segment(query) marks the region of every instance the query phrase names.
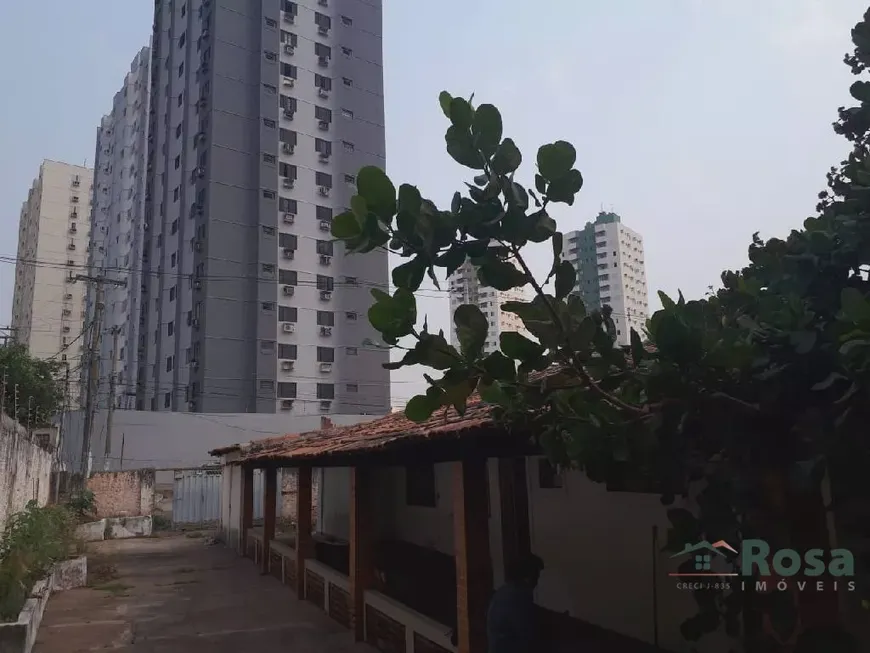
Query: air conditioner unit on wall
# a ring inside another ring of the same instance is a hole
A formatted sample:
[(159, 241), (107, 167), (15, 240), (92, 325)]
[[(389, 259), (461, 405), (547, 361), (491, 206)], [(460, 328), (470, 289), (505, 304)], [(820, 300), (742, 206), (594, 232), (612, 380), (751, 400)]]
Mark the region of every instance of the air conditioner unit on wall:
[(295, 324), (291, 322), (285, 322), (284, 324), (283, 322), (282, 330), (286, 333), (294, 333), (295, 331)]
[(290, 360), (283, 360), (281, 363), (282, 370), (288, 371), (293, 370), (295, 362), (296, 361)]

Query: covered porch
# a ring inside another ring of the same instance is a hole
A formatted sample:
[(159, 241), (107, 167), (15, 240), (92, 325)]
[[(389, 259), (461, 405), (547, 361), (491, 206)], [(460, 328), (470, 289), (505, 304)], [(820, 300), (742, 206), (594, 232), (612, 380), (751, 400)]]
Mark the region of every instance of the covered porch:
[[(486, 652), (486, 612), (492, 592), (503, 583), (507, 566), (531, 551), (527, 457), (539, 454), (526, 436), (511, 436), (475, 415), (475, 405), (459, 424), (446, 421), (423, 430), (391, 416), (370, 424), (256, 442), (224, 457), (238, 471), (241, 488), (239, 550), (255, 561), (263, 574), (270, 574), (353, 632), (354, 637), (388, 653), (482, 653)], [(554, 649), (639, 653), (657, 649), (639, 641), (559, 613), (539, 608)], [(276, 518), (278, 472), (294, 470), (297, 476), (296, 525), (282, 531)], [(254, 526), (254, 470), (264, 475), (263, 526)], [(322, 492), (317, 533), (312, 527), (312, 479), (320, 479)]]

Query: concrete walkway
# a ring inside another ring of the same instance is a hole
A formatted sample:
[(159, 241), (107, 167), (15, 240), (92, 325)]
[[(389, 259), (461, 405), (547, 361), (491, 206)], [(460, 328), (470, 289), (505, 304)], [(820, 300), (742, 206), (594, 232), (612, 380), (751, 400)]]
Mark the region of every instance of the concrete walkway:
[(204, 540), (185, 536), (101, 542), (88, 554), (92, 587), (59, 593), (51, 597), (35, 646), (34, 653), (74, 653), (113, 650), (135, 653), (224, 653), (250, 651), (261, 653), (372, 653), (374, 649), (354, 642), (350, 633), (312, 605), (297, 599), (292, 591), (270, 576), (261, 576), (250, 560), (240, 558), (220, 545), (207, 546)]

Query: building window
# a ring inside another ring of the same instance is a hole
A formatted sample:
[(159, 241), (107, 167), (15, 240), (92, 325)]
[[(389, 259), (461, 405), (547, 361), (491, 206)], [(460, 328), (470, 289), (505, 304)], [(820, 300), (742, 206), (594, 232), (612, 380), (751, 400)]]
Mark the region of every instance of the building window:
[(286, 213), (290, 213), (297, 214), (298, 204), (297, 200), (288, 198), (281, 197), (279, 200), (279, 212)]
[(358, 384), (353, 383), (355, 384), (347, 384), (346, 387), (346, 391), (349, 393), (357, 393), (358, 391)]
[(316, 391), (317, 399), (322, 400), (330, 400), (334, 399), (334, 385), (332, 384), (318, 383)]
[(331, 27), (331, 19), (329, 16), (322, 14), (318, 12), (315, 12), (315, 24), (317, 25), (321, 32), (328, 31)]
[(277, 87), (273, 85), (264, 83), (263, 86), (265, 91), (270, 94), (273, 95), (277, 94)]
[(264, 126), (268, 128), (275, 128), (276, 126), (276, 121), (272, 120), (273, 119), (264, 118), (263, 121)]
[(276, 195), (275, 191), (264, 189), (263, 192), (263, 197), (266, 199), (275, 199)]
[(538, 460), (538, 473), (539, 487), (542, 489), (557, 489), (563, 487), (563, 480), (560, 472), (546, 457)]
[(328, 92), (332, 90), (332, 79), (329, 77), (323, 76), (315, 73), (314, 79), (316, 88), (321, 89)]
[(332, 188), (332, 175), (324, 172), (317, 171), (315, 174), (315, 185), (328, 188)]
[(182, 77), (184, 73), (184, 62), (183, 62), (179, 65), (178, 70), (178, 77)]
[(298, 311), (297, 307), (285, 306), (279, 305), (279, 315), (278, 320), (282, 322), (297, 322), (298, 318)]
[(352, 79), (347, 77), (343, 77), (342, 80), (343, 84), (348, 87), (352, 87), (353, 85), (353, 81)]
[(279, 233), (279, 247), (282, 249), (287, 249), (296, 250), (298, 247), (298, 239), (297, 235), (293, 234), (283, 233)]
[(170, 408), (171, 406), (171, 392), (166, 392), (164, 395), (164, 407), (166, 408)]
[(275, 310), (275, 303), (273, 302), (263, 302), (261, 305), (262, 310), (265, 312), (274, 312)]
[(174, 160), (174, 167), (175, 169), (179, 169), (180, 167), (180, 156), (176, 156)]
[(358, 318), (358, 314), (354, 311), (348, 311), (350, 312), (346, 312), (346, 319), (350, 321), (356, 321)]
[(176, 286), (174, 286), (170, 288), (169, 296), (169, 300), (173, 302), (176, 298), (177, 292)]
[(171, 255), (170, 263), (170, 267), (175, 268), (177, 264), (177, 252), (173, 252)]
[(182, 123), (179, 123), (176, 128), (175, 132), (176, 138), (180, 138), (182, 131)]
[(318, 326), (334, 326), (334, 313), (330, 311), (319, 311), (318, 309), (316, 317), (316, 322)]
[(334, 349), (327, 347), (317, 347), (317, 362), (326, 363), (334, 363)]
[(358, 354), (358, 348), (356, 347), (346, 347), (346, 355), (351, 356), (357, 356)]
[(296, 79), (298, 75), (297, 66), (293, 65), (286, 62), (281, 62), (281, 76), (289, 78)]
[(317, 205), (316, 208), (316, 219), (319, 221), (332, 221), (333, 217), (333, 209), (330, 207), (321, 206)]
[(356, 184), (356, 178), (354, 175), (350, 174), (345, 174), (344, 177), (345, 183), (352, 185)]
[(435, 474), (435, 468), (433, 463), (422, 463), (405, 466), (405, 491), (406, 505), (411, 506), (429, 507), (433, 508), (437, 507), (437, 498)]
[(355, 150), (355, 147), (354, 143), (347, 141), (342, 141), (342, 146), (343, 144), (344, 149), (351, 152)]
[(297, 345), (293, 344), (278, 344), (278, 358), (284, 360), (296, 360), (297, 356)]
[(322, 275), (317, 275), (316, 286), (319, 291), (330, 291), (334, 290), (334, 281), (333, 277)]
[(348, 119), (353, 119), (354, 117), (354, 113), (351, 109), (342, 108), (341, 110), (342, 116)]
[(325, 256), (333, 256), (333, 241), (317, 240), (316, 243), (316, 250), (317, 254)]
[(320, 122), (324, 122), (329, 123), (332, 121), (332, 113), (330, 109), (323, 107), (319, 106), (315, 106), (315, 119)]
[(297, 3), (290, 0), (283, 0), (282, 5), (282, 11), (287, 14), (291, 16), (296, 16), (298, 12), (298, 8)]
[(283, 285), (298, 285), (298, 274), (296, 270), (291, 270), (279, 269), (279, 283)]
[(353, 52), (352, 48), (342, 46), (341, 48), (342, 54), (346, 57), (351, 57)]
[(276, 162), (276, 156), (272, 154), (264, 153), (263, 155), (263, 159), (264, 163), (275, 164)]
[(278, 399), (294, 399), (297, 395), (297, 384), (294, 382), (278, 382)]
[(184, 47), (184, 46), (186, 42), (186, 32), (183, 32), (180, 36), (178, 40), (178, 47), (180, 48)]
[(269, 61), (277, 61), (278, 57), (278, 56), (275, 52), (269, 51), (264, 51), (264, 57)]
[(169, 355), (166, 359), (166, 371), (169, 372), (173, 370), (174, 364), (174, 357)]
[(177, 233), (178, 229), (178, 221), (176, 218), (171, 224), (171, 234), (173, 235)]
[(280, 37), (280, 42), (285, 45), (289, 45), (293, 47), (297, 47), (297, 35), (294, 33), (288, 32), (284, 30), (281, 30)]
[(323, 156), (327, 157), (331, 156), (332, 150), (332, 143), (329, 141), (323, 139), (315, 138), (315, 151)]
[(279, 176), (288, 179), (296, 181), (297, 177), (297, 166), (289, 164), (285, 162), (279, 163)]

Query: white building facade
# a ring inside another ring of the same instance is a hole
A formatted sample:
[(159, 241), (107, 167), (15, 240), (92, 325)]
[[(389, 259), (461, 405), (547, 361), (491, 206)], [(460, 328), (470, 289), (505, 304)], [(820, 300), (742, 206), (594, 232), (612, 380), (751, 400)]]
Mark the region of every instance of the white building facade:
[[(132, 62), (121, 88), (114, 97), (112, 111), (103, 117), (97, 132), (93, 205), (91, 215), (91, 235), (88, 260), (90, 277), (118, 281), (124, 284), (103, 283), (103, 314), (99, 353), (100, 388), (95, 400), (97, 407), (105, 407), (113, 400), (118, 407), (132, 408), (134, 404), (140, 342), (139, 314), (142, 282), (142, 252), (149, 102), (150, 48), (141, 49)], [(88, 287), (87, 306), (89, 319), (94, 319), (97, 297), (96, 285), (92, 282)], [(88, 370), (83, 368), (81, 377), (84, 388)], [(109, 381), (113, 374), (116, 382), (113, 386)]]
[[(76, 282), (76, 275), (85, 272), (93, 171), (86, 167), (45, 160), (21, 208), (11, 326), (16, 342), (26, 346), (32, 356), (66, 362), (74, 380), (86, 344), (85, 323), (85, 284)], [(70, 401), (74, 406), (80, 399), (77, 385), (73, 382), (69, 389)]]
[(452, 317), (456, 309), (463, 304), (477, 305), (486, 317), (488, 322), (487, 338), (484, 349), (486, 353), (498, 350), (500, 346), (500, 335), (504, 332), (519, 332), (529, 337), (529, 334), (518, 315), (501, 310), (501, 304), (511, 301), (528, 301), (527, 293), (521, 288), (516, 288), (506, 291), (500, 291), (483, 285), (478, 278), (476, 271), (471, 262), (467, 261), (450, 276), (448, 284), (449, 288), (451, 325), (451, 344), (459, 347), (455, 326)]
[(565, 233), (562, 258), (575, 264), (577, 272), (577, 284), (574, 290), (583, 300), (588, 310), (596, 310), (607, 304), (614, 310), (612, 316), (617, 328), (617, 343), (624, 345), (630, 343), (630, 330), (634, 329), (641, 337), (645, 339), (645, 327), (648, 316), (648, 291), (646, 278), (643, 240), (640, 234), (622, 224), (620, 215), (601, 211), (594, 222), (587, 223), (584, 230)]

